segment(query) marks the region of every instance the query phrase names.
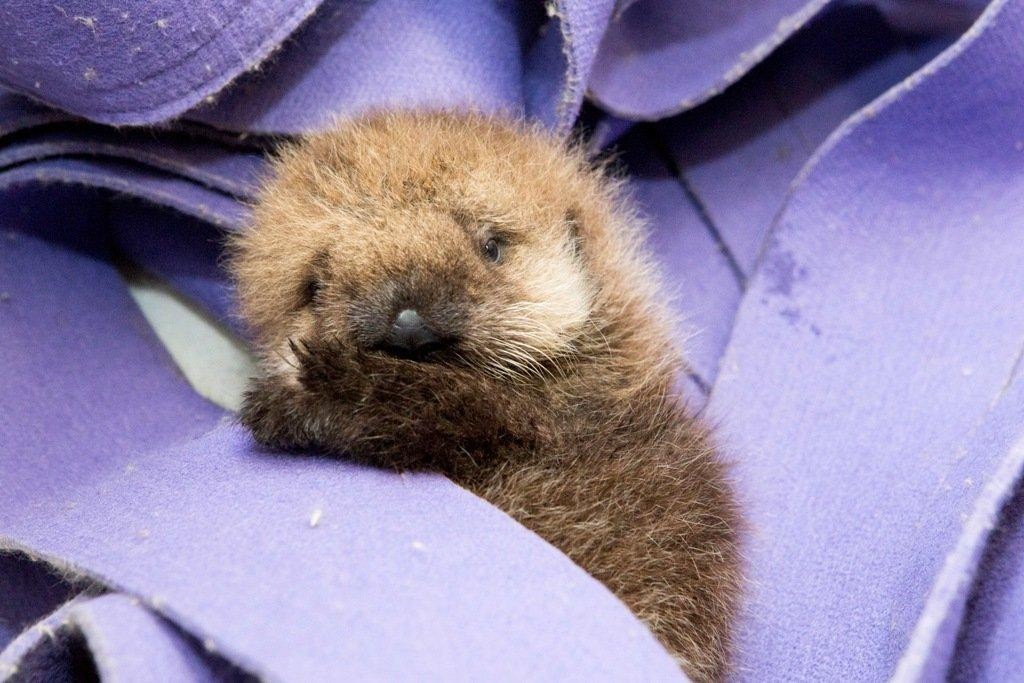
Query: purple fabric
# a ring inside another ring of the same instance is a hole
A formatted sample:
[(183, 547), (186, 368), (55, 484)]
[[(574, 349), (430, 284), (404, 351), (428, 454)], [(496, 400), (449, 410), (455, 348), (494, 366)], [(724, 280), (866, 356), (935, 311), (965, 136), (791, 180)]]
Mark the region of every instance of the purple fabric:
[(815, 14), (828, 0), (692, 0), (682, 3), (671, 0), (636, 0), (618, 15), (604, 37), (588, 87), (589, 96), (608, 111), (622, 118), (652, 120), (666, 117), (691, 108), (720, 92), (741, 77)]
[(135, 267), (162, 280), (210, 314), (220, 323), (243, 338), (247, 338), (249, 332), (235, 310), (234, 287), (225, 276), (222, 263), (225, 233), (214, 225), (182, 213), (164, 210), (144, 201), (120, 201), (110, 203), (107, 207), (108, 216), (119, 255)]
[(147, 609), (136, 599), (124, 595), (110, 594), (93, 598), (75, 598), (30, 627), (0, 655), (0, 673), (22, 674), (26, 678), (53, 680), (81, 676), (81, 670), (68, 667), (70, 650), (81, 650), (80, 659), (89, 661), (102, 681), (206, 681), (239, 679), (239, 673), (225, 662), (216, 658)]
[(778, 212), (794, 178), (820, 144), (842, 121), (920, 67), (951, 42), (947, 37), (913, 38), (893, 32), (871, 6), (836, 7), (819, 17), (727, 93), (695, 111), (658, 124), (675, 161), (745, 276), (751, 272), (769, 227)]
[(0, 554), (0, 648), (0, 652), (22, 631), (72, 597), (74, 589), (47, 564), (31, 561), (21, 554)]
[(638, 205), (650, 222), (649, 244), (663, 271), (667, 286), (666, 296), (672, 297), (674, 308), (683, 315), (678, 332), (680, 339), (685, 340), (685, 349), (692, 371), (686, 390), (687, 398), (694, 407), (702, 407), (717, 371), (719, 356), (726, 343), (730, 326), (741, 291), (724, 254), (708, 230), (697, 209), (685, 197), (677, 178), (658, 157), (658, 153), (652, 146), (652, 137), (642, 130), (634, 132), (621, 141), (622, 160), (626, 166)]
[(455, 0), (383, 0), (371, 3), (328, 0), (319, 11), (316, 19), (296, 35), (268, 65), (244, 77), (209, 104), (189, 114), (191, 118), (225, 129), (265, 132), (294, 132), (322, 127), (334, 117), (388, 106), (469, 107), (480, 110), (524, 114), (560, 131), (567, 131), (577, 115), (596, 53), (614, 5), (612, 0), (557, 0), (548, 4), (548, 19), (537, 3), (505, 0), (469, 4)]
[[(389, 106), (464, 107), (529, 115), (565, 131), (576, 117), (595, 55), (614, 3), (568, 0), (551, 4), (550, 19), (534, 2), (497, 0), (481, 3), (383, 0), (372, 2), (293, 0), (289, 2), (214, 0), (183, 4), (167, 1), (97, 8), (92, 3), (70, 0), (61, 4), (30, 6), (19, 2), (0, 11), (0, 82), (11, 89), (90, 120), (114, 124), (158, 123), (188, 113), (190, 119), (232, 131), (292, 133), (325, 126), (336, 116)], [(284, 40), (312, 14), (312, 18), (289, 40)]]
[(31, 182), (50, 184), (77, 184), (108, 189), (121, 193), (146, 199), (196, 217), (228, 230), (237, 230), (243, 225), (248, 212), (237, 200), (174, 176), (160, 173), (132, 163), (115, 161), (104, 161), (70, 157), (44, 160), (0, 170), (0, 187)]
[[(918, 34), (952, 29), (959, 33), (967, 29), (988, 4), (988, 0), (871, 0), (873, 4), (882, 10), (891, 24), (899, 29)], [(845, 0), (851, 4), (861, 0)]]
[(101, 5), (87, 0), (64, 0), (56, 3), (6, 2), (0, 9), (0, 83), (56, 107), (103, 123), (130, 124), (158, 122), (181, 114), (266, 57), (318, 6), (320, 0), (251, 0), (201, 0), (185, 3), (169, 0)]
[[(202, 650), (187, 640), (171, 626), (142, 605), (137, 599), (122, 595), (105, 595), (77, 605), (71, 612), (68, 619), (82, 634), (93, 657), (98, 673), (102, 680), (151, 681), (216, 679), (209, 673), (216, 673), (219, 667), (201, 654)], [(145, 643), (144, 648), (139, 648), (138, 643)]]
[(998, 467), (1022, 432), (1019, 418), (997, 426), (1008, 435), (972, 457), (975, 429), (1015, 376), (1024, 333), (1024, 284), (1018, 269), (1024, 257), (1022, 187), (1024, 120), (1017, 105), (1023, 54), (1014, 47), (1024, 21), (1024, 6), (1013, 2), (993, 4), (974, 31), (921, 72), (843, 125), (798, 179), (745, 296), (707, 409), (723, 426), (723, 439), (735, 453), (746, 506), (754, 525), (748, 550), (751, 592), (741, 633), (739, 666), (752, 681), (791, 675), (813, 679), (888, 677), (905, 649), (948, 552), (952, 552), (984, 489), (1011, 490), (1017, 474)]
[[(680, 334), (692, 336), (686, 345), (701, 386), (710, 387), (717, 375), (720, 358), (731, 333), (734, 313), (768, 231), (795, 176), (817, 146), (843, 119), (923, 64), (951, 41), (945, 37), (911, 39), (893, 32), (875, 9), (864, 7), (841, 7), (826, 11), (730, 91), (694, 111), (652, 126), (641, 125), (624, 137), (617, 137), (628, 122), (599, 120), (594, 134), (613, 141), (626, 162), (642, 207), (652, 218), (654, 250), (673, 277), (672, 289), (687, 320)], [(692, 392), (688, 393), (698, 405), (700, 392)]]
[[(301, 131), (370, 107), (429, 104), (519, 112), (565, 132), (575, 119), (585, 89), (615, 117), (589, 109), (597, 146), (615, 143), (682, 322), (694, 369), (685, 391), (718, 424), (750, 517), (749, 594), (740, 630), (736, 679), (1006, 680), (1019, 673), (1024, 621), (1024, 527), (1019, 480), (1024, 458), (1024, 280), (1022, 57), (1023, 1), (996, 0), (973, 30), (925, 68), (979, 2), (880, 1), (885, 16), (933, 34), (915, 39), (892, 30), (875, 10), (846, 3), (809, 22), (822, 2), (694, 3), (583, 1), (481, 3), (326, 2), (299, 28), (318, 3), (129, 3), (114, 9), (73, 1), (57, 5), (10, 3), (0, 10), (0, 81), (65, 111), (0, 92), (0, 538), (0, 673), (64, 678), (91, 667), (106, 677), (200, 680), (237, 677), (679, 679), (671, 660), (619, 602), (556, 551), (497, 511), (438, 477), (392, 475), (314, 456), (268, 453), (187, 386), (130, 301), (112, 263), (123, 258), (157, 275), (236, 329), (231, 290), (219, 265), (224, 232), (244, 228), (266, 141), (248, 135)], [(123, 123), (162, 122), (158, 128), (117, 131), (74, 118)], [(82, 573), (108, 595), (76, 597)], [(654, 125), (628, 122), (688, 109), (693, 110)]]
[[(1024, 631), (1024, 568), (1024, 488), (1018, 483), (1016, 495), (1005, 508), (980, 568), (980, 577), (966, 606), (965, 627), (960, 634), (956, 649), (951, 651), (947, 661), (952, 660), (951, 678), (956, 681), (1007, 681), (1019, 676), (1024, 667), (1024, 650), (1021, 646), (1021, 635)], [(1023, 444), (1017, 443), (1016, 448), (1021, 449)]]
[(240, 79), (212, 103), (189, 114), (190, 118), (231, 130), (291, 132), (324, 127), (334, 116), (353, 114), (366, 109), (393, 106), (473, 107), (488, 111), (522, 112), (522, 42), (537, 31), (543, 13), (526, 3), (512, 2), (463, 3), (457, 0), (381, 0), (377, 2), (326, 0), (315, 19), (298, 32), (268, 64)]
[(38, 104), (26, 98), (4, 90), (0, 90), (0, 137), (22, 130), (69, 118), (66, 114)]
[(613, 0), (559, 0), (546, 5), (552, 18), (551, 24), (544, 26), (540, 37), (530, 51), (527, 71), (524, 78), (524, 93), (528, 115), (559, 131), (566, 131), (574, 120), (581, 104), (586, 86), (589, 81), (602, 36), (606, 29), (614, 7)]
[(264, 157), (254, 151), (231, 149), (167, 132), (157, 138), (151, 133), (134, 133), (84, 126), (79, 124), (24, 137), (17, 142), (0, 149), (0, 169), (19, 165), (29, 161), (67, 157), (96, 157), (128, 160), (160, 172), (192, 181), (209, 188), (242, 199), (252, 199), (260, 170), (264, 164)]
[[(948, 480), (972, 481), (979, 466), (989, 468), (982, 479), (984, 483), (969, 513), (961, 513), (962, 531), (931, 586), (930, 593), (893, 678), (903, 681), (945, 679), (949, 672), (962, 677), (964, 672), (993, 665), (1005, 669), (1019, 659), (1019, 647), (990, 647), (990, 631), (995, 624), (1005, 642), (1016, 638), (1021, 632), (1011, 603), (1001, 604), (1005, 585), (1020, 579), (1014, 574), (1019, 556), (1011, 547), (1016, 541), (1019, 500), (1009, 501), (1016, 488), (1020, 497), (1020, 476), (1024, 468), (1024, 439), (1021, 428), (1024, 423), (1024, 381), (1018, 369), (1017, 377), (1005, 386), (997, 402), (979, 425), (957, 449), (959, 472), (952, 468)], [(989, 541), (989, 535), (999, 522), (1002, 509), (1002, 529)], [(998, 612), (992, 608), (992, 601), (1006, 610)], [(939, 507), (945, 502), (939, 497), (933, 506)], [(972, 602), (969, 613), (965, 613), (969, 597)], [(962, 642), (957, 657), (957, 635)]]
[(6, 681), (26, 680), (49, 681), (72, 681), (76, 675), (84, 678), (83, 665), (91, 672), (95, 672), (95, 667), (89, 659), (82, 661), (80, 640), (76, 640), (68, 630), (62, 630), (68, 615), (81, 601), (77, 598), (73, 598), (34, 623), (27, 624), (23, 631), (0, 652), (0, 676)]

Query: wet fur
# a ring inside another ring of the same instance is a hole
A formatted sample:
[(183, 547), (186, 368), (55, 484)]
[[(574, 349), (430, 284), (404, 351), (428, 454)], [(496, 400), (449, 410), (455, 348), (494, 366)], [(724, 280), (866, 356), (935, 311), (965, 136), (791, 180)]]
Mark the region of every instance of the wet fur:
[[(723, 465), (705, 428), (687, 413), (673, 388), (684, 364), (668, 330), (669, 313), (658, 302), (655, 277), (640, 247), (640, 227), (616, 182), (581, 153), (538, 130), (481, 116), (432, 113), (395, 113), (361, 118), (283, 149), (254, 209), (253, 227), (234, 241), (232, 261), (243, 313), (258, 339), (264, 374), (251, 385), (240, 417), (260, 442), (276, 446), (318, 448), (388, 468), (439, 470), (541, 535), (615, 592), (652, 630), (695, 680), (719, 680), (726, 670), (730, 629), (739, 589), (737, 539), (738, 515)], [(398, 301), (424, 311), (459, 340), (452, 348), (425, 362), (398, 358), (374, 350), (374, 342)], [(479, 242), (498, 234), (506, 251), (498, 264), (480, 259)]]

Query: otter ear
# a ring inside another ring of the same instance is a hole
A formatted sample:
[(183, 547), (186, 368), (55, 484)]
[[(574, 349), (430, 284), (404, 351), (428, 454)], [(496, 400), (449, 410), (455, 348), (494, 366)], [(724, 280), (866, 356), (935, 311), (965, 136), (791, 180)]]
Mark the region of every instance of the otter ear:
[(309, 263), (299, 292), (299, 303), (298, 308), (305, 308), (313, 305), (317, 300), (330, 274), (329, 254), (324, 250), (317, 253)]
[(570, 207), (565, 214), (565, 222), (568, 229), (568, 238), (572, 254), (578, 258), (582, 256), (582, 236), (580, 212), (577, 207)]

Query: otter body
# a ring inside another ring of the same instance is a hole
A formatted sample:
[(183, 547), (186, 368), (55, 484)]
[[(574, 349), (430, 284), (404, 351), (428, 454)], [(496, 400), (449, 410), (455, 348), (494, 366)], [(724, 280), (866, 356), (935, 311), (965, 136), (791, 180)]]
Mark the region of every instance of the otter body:
[(657, 303), (655, 278), (642, 252), (640, 228), (616, 184), (577, 151), (535, 129), (474, 115), (397, 113), (366, 117), (283, 149), (254, 209), (253, 227), (234, 241), (232, 263), (243, 314), (256, 335), (264, 375), (251, 385), (240, 417), (260, 442), (286, 448), (315, 447), (386, 468), (437, 470), (497, 506), (556, 546), (618, 595), (649, 626), (693, 679), (719, 679), (725, 670), (731, 622), (739, 589), (736, 510), (727, 477), (706, 430), (686, 412), (673, 388), (684, 362), (670, 340), (668, 311)]

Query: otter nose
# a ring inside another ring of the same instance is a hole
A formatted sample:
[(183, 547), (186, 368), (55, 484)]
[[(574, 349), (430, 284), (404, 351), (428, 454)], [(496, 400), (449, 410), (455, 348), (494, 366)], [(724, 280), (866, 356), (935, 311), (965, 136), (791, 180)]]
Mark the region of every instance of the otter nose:
[(439, 348), (443, 345), (443, 339), (433, 330), (416, 310), (410, 309), (403, 309), (396, 315), (386, 336), (386, 347), (400, 355), (418, 356), (423, 355)]

